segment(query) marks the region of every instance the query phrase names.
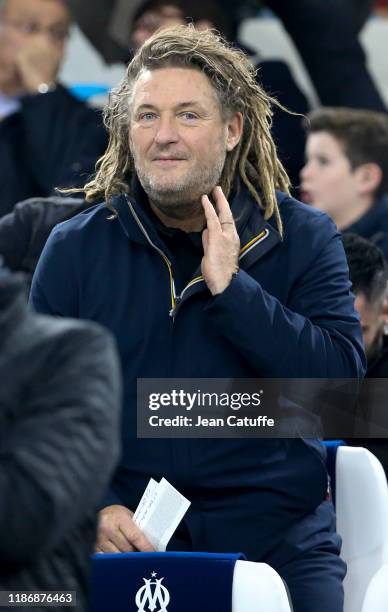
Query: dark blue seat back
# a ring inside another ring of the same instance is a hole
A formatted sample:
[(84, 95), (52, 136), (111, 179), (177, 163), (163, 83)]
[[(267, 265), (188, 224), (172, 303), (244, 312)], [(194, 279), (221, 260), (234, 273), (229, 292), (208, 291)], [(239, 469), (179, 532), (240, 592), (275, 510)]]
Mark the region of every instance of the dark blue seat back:
[(227, 612), (232, 612), (232, 592), (234, 567), (237, 560), (244, 557), (239, 554), (223, 554), (172, 552), (156, 553), (97, 554), (92, 557), (92, 612), (136, 612), (140, 610), (157, 612), (166, 608), (170, 612), (213, 612), (218, 609)]

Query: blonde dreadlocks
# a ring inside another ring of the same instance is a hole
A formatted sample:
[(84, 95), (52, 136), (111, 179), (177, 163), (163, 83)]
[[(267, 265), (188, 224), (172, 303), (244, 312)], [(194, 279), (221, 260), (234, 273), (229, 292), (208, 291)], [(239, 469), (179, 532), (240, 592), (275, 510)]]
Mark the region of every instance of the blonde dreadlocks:
[(288, 193), (290, 184), (285, 170), (278, 158), (275, 145), (271, 135), (272, 104), (280, 104), (265, 92), (256, 80), (256, 71), (245, 54), (227, 43), (218, 33), (208, 30), (199, 32), (192, 26), (179, 26), (160, 31), (148, 39), (131, 61), (118, 87), (112, 91), (104, 115), (104, 121), (109, 133), (109, 143), (105, 154), (98, 160), (96, 176), (85, 185), (86, 199), (92, 201), (104, 199), (110, 209), (110, 200), (114, 196), (128, 191), (127, 174), (133, 170), (133, 161), (129, 144), (129, 120), (134, 88), (137, 80), (144, 70), (153, 70), (169, 67), (186, 67), (200, 70), (209, 78), (218, 96), (223, 117), (227, 118), (237, 112), (241, 112), (244, 120), (243, 135), (237, 147), (227, 155), (220, 182), (224, 195), (228, 198), (237, 172), (254, 199), (262, 207), (266, 220), (274, 214), (281, 233), (282, 225), (274, 189), (279, 189)]

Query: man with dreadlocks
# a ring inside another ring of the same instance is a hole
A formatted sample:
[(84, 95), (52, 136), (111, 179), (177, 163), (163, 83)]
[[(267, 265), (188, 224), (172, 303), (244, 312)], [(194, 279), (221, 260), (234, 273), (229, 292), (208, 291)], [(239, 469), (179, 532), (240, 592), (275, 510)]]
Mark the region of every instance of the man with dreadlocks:
[(170, 544), (171, 550), (243, 551), (250, 560), (268, 562), (287, 582), (296, 612), (341, 612), (344, 563), (339, 559), (340, 541), (335, 532), (333, 506), (328, 498), (324, 450), (318, 441), (297, 439), (189, 439), (136, 439), (136, 378), (362, 377), (365, 364), (359, 325), (349, 287), (348, 272), (341, 241), (329, 217), (290, 198), (288, 178), (278, 159), (270, 131), (272, 101), (258, 84), (248, 58), (209, 31), (200, 32), (183, 25), (154, 34), (137, 52), (106, 110), (106, 124), (110, 134), (109, 145), (94, 179), (85, 186), (87, 200), (103, 202), (56, 227), (48, 240), (34, 276), (31, 299), (37, 311), (91, 319), (106, 325), (117, 337), (125, 380), (122, 458), (100, 516), (97, 551), (106, 552), (153, 550), (131, 518), (150, 476), (158, 480), (164, 476), (193, 502)]

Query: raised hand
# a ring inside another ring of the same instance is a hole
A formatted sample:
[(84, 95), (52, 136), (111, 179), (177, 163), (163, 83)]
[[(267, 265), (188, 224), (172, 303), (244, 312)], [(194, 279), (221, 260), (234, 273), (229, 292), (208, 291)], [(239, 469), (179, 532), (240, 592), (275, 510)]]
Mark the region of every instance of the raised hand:
[(238, 261), (240, 249), (240, 241), (229, 204), (223, 193), (221, 186), (216, 186), (212, 193), (216, 204), (217, 212), (214, 208), (207, 196), (203, 195), (201, 200), (207, 222), (207, 226), (202, 235), (204, 254), (201, 264), (202, 274), (209, 289), (213, 295), (223, 292), (230, 283), (234, 273), (238, 271)]
[(61, 61), (63, 54), (63, 49), (58, 45), (53, 44), (47, 37), (42, 34), (37, 34), (22, 47), (16, 57), (15, 65), (27, 91), (31, 93), (37, 92), (38, 88), (42, 83), (53, 84), (56, 80)]

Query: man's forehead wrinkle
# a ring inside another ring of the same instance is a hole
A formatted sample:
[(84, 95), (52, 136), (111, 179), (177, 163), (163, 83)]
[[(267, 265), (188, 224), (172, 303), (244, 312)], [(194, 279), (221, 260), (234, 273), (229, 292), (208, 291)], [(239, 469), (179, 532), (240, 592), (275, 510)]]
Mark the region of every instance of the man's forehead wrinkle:
[[(148, 106), (159, 110), (163, 105), (163, 101), (160, 96), (166, 96), (169, 108), (178, 109), (185, 106), (196, 105), (204, 112), (211, 112), (214, 107), (219, 107), (219, 101), (215, 90), (209, 80), (209, 87), (206, 91), (205, 82), (199, 83), (192, 92), (178, 92), (174, 83), (167, 83), (162, 80), (152, 81), (155, 74), (163, 70), (175, 70), (195, 72), (199, 74), (197, 70), (177, 68), (162, 68), (157, 70), (144, 69), (137, 79), (134, 89), (134, 106), (137, 110), (142, 106)], [(188, 84), (191, 84), (190, 79), (188, 75)]]
[[(203, 104), (199, 101), (193, 100), (186, 101), (179, 101), (174, 104), (167, 106), (175, 111), (182, 110), (189, 108), (196, 110), (197, 109), (205, 113), (209, 111), (209, 108), (205, 108)], [(143, 99), (140, 99), (136, 105), (137, 110), (150, 108), (151, 109), (160, 110), (164, 110), (162, 105), (153, 102), (147, 99), (150, 97), (145, 92)]]

